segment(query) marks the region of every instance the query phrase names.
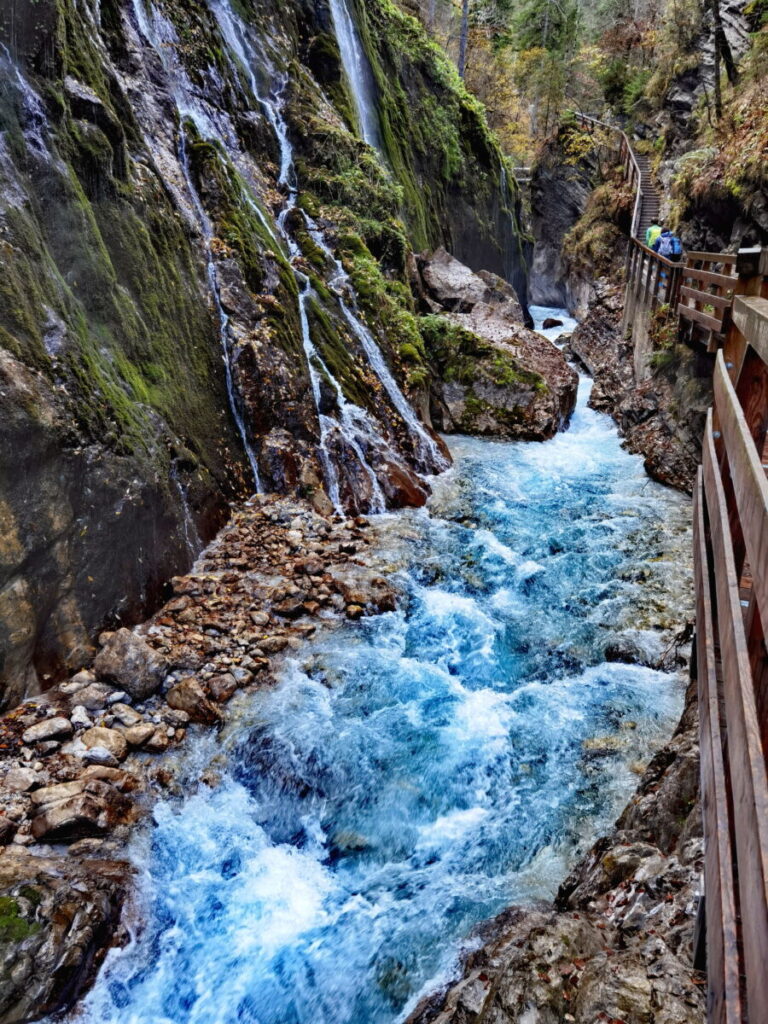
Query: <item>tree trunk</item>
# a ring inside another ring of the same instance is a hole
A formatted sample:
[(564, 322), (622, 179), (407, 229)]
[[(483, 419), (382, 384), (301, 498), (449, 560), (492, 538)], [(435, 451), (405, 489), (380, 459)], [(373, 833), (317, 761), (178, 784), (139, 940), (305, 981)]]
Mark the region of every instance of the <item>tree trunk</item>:
[(720, 49), (719, 42), (715, 34), (714, 49), (714, 100), (716, 120), (719, 122), (722, 118), (721, 68)]
[(434, 31), (436, 15), (436, 6), (437, 0), (429, 0), (428, 7), (428, 12), (427, 23), (430, 33)]
[(724, 64), (729, 83), (734, 86), (738, 79), (738, 73), (731, 49), (723, 26), (720, 7), (720, 0), (711, 0), (711, 4), (713, 16), (716, 59), (716, 67), (719, 68), (720, 58)]
[(458, 68), (459, 74), (462, 79), (465, 77), (467, 54), (469, 23), (469, 0), (462, 0), (462, 10), (459, 51), (458, 64)]

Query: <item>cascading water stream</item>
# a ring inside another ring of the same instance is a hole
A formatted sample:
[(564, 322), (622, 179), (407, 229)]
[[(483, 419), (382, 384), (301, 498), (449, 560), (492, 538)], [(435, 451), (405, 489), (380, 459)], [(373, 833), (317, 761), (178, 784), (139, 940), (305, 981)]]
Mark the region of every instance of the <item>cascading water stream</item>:
[(158, 55), (174, 89), (173, 96), (179, 119), (178, 160), (184, 181), (204, 242), (207, 278), (219, 325), (219, 332), (229, 405), (251, 468), (255, 489), (261, 491), (261, 485), (256, 454), (250, 442), (234, 383), (230, 354), (231, 342), (228, 317), (222, 306), (215, 262), (212, 247), (214, 232), (193, 180), (189, 165), (183, 121), (188, 117), (205, 140), (226, 143), (208, 115), (195, 100), (191, 86), (185, 73), (173, 55), (176, 38), (171, 25), (151, 7), (147, 11), (142, 0), (133, 0), (133, 9), (139, 30)]
[(222, 306), (212, 246), (213, 236), (213, 229), (195, 187), (189, 166), (183, 124), (179, 127), (179, 160), (190, 197), (197, 212), (205, 247), (207, 272), (211, 295), (213, 299), (219, 325), (219, 334), (222, 347), (226, 384), (230, 408), (250, 464), (257, 493), (261, 488), (257, 458), (249, 439), (234, 384), (230, 356), (229, 318)]
[[(141, 875), (135, 913), (145, 922), (128, 948), (113, 952), (73, 1024), (393, 1024), (425, 989), (433, 989), (450, 969), (473, 926), (510, 904), (551, 896), (576, 856), (611, 821), (637, 784), (636, 767), (671, 733), (682, 704), (683, 678), (636, 664), (604, 661), (607, 646), (634, 647), (649, 664), (660, 656), (668, 640), (653, 624), (683, 620), (690, 610), (675, 603), (690, 589), (688, 502), (646, 478), (640, 458), (624, 451), (612, 421), (586, 407), (591, 384), (583, 379), (571, 429), (542, 444), (454, 438), (455, 468), (438, 479), (429, 510), (399, 512), (379, 519), (381, 565), (394, 566), (403, 591), (398, 611), (326, 632), (287, 662), (277, 686), (241, 697), (226, 732), (199, 738), (185, 768), (184, 797), (157, 805), (154, 826), (133, 841), (132, 855)], [(198, 783), (212, 763), (221, 781), (212, 789)]]
[(344, 71), (353, 97), (363, 138), (366, 143), (379, 152), (383, 151), (373, 74), (358, 31), (346, 0), (330, 0), (330, 6)]
[[(334, 430), (339, 430), (345, 442), (353, 451), (370, 482), (372, 512), (385, 511), (386, 501), (376, 475), (365, 454), (362, 443), (381, 442), (368, 412), (345, 399), (342, 388), (320, 355), (312, 338), (308, 306), (314, 297), (309, 281), (300, 271), (295, 270), (299, 288), (299, 301), (303, 348), (307, 359), (320, 429), (320, 453), (330, 497), (336, 508), (341, 509), (338, 475), (329, 452), (329, 443)], [(286, 192), (286, 198), (276, 222), (292, 261), (301, 256), (301, 251), (289, 229), (289, 218), (296, 208), (298, 195), (293, 148), (283, 110), (288, 79), (283, 76), (270, 94), (263, 94), (254, 69), (261, 64), (271, 79), (274, 74), (263, 56), (254, 52), (247, 30), (227, 0), (209, 0), (227, 45), (246, 75), (252, 93), (266, 115), (279, 146), (280, 164), (278, 183)], [(372, 334), (338, 291), (337, 300), (344, 319), (361, 345), (372, 368), (416, 443), (419, 457), (429, 470), (444, 469), (447, 463), (435, 442), (422, 425), (394, 379)], [(310, 234), (335, 268), (334, 284), (352, 293), (348, 277), (329, 246), (321, 229), (307, 214), (302, 213)], [(336, 421), (322, 413), (319, 369), (335, 390), (340, 419)]]

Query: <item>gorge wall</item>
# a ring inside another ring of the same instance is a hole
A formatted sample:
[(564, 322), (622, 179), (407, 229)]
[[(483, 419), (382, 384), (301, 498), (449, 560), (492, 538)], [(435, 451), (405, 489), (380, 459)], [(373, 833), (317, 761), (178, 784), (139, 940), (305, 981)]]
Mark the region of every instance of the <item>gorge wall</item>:
[(169, 576), (185, 568), (226, 519), (229, 504), (256, 488), (308, 496), (320, 511), (363, 511), (424, 502), (428, 489), (424, 476), (447, 464), (441, 445), (411, 412), (408, 398), (428, 417), (433, 367), (419, 308), (409, 286), (413, 251), (443, 245), (472, 267), (494, 272), (514, 284), (526, 312), (526, 246), (519, 218), (519, 194), (477, 103), (417, 23), (388, 0), (354, 4), (358, 38), (368, 61), (380, 135), (366, 146), (345, 74), (330, 5), (325, 0), (231, 5), (224, 0), (145, 3), (141, 0), (44, 0), (0, 13), (0, 247), (0, 391), (4, 413), (0, 428), (0, 707), (89, 661), (93, 632), (105, 625), (134, 621), (161, 598)]

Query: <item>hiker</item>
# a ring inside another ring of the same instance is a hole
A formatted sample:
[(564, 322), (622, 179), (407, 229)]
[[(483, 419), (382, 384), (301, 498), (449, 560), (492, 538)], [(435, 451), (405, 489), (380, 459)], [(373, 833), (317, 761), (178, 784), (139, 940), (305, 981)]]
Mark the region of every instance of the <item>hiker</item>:
[(683, 249), (681, 240), (668, 229), (663, 227), (659, 236), (655, 241), (652, 247), (654, 251), (672, 261), (677, 262), (683, 254)]
[(645, 235), (645, 243), (648, 248), (653, 248), (656, 241), (661, 234), (662, 230), (661, 226), (654, 222), (648, 228)]

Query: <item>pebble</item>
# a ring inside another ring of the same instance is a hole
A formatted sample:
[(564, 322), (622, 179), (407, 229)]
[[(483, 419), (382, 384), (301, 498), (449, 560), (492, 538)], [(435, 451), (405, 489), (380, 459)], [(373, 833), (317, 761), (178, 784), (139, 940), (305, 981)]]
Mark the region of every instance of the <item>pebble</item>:
[(92, 721), (85, 707), (81, 705), (76, 705), (73, 709), (70, 716), (70, 720), (73, 726), (77, 728), (88, 728), (92, 725)]
[(12, 770), (7, 773), (2, 780), (3, 788), (15, 793), (25, 793), (34, 787), (40, 780), (38, 774), (31, 768), (20, 767)]

